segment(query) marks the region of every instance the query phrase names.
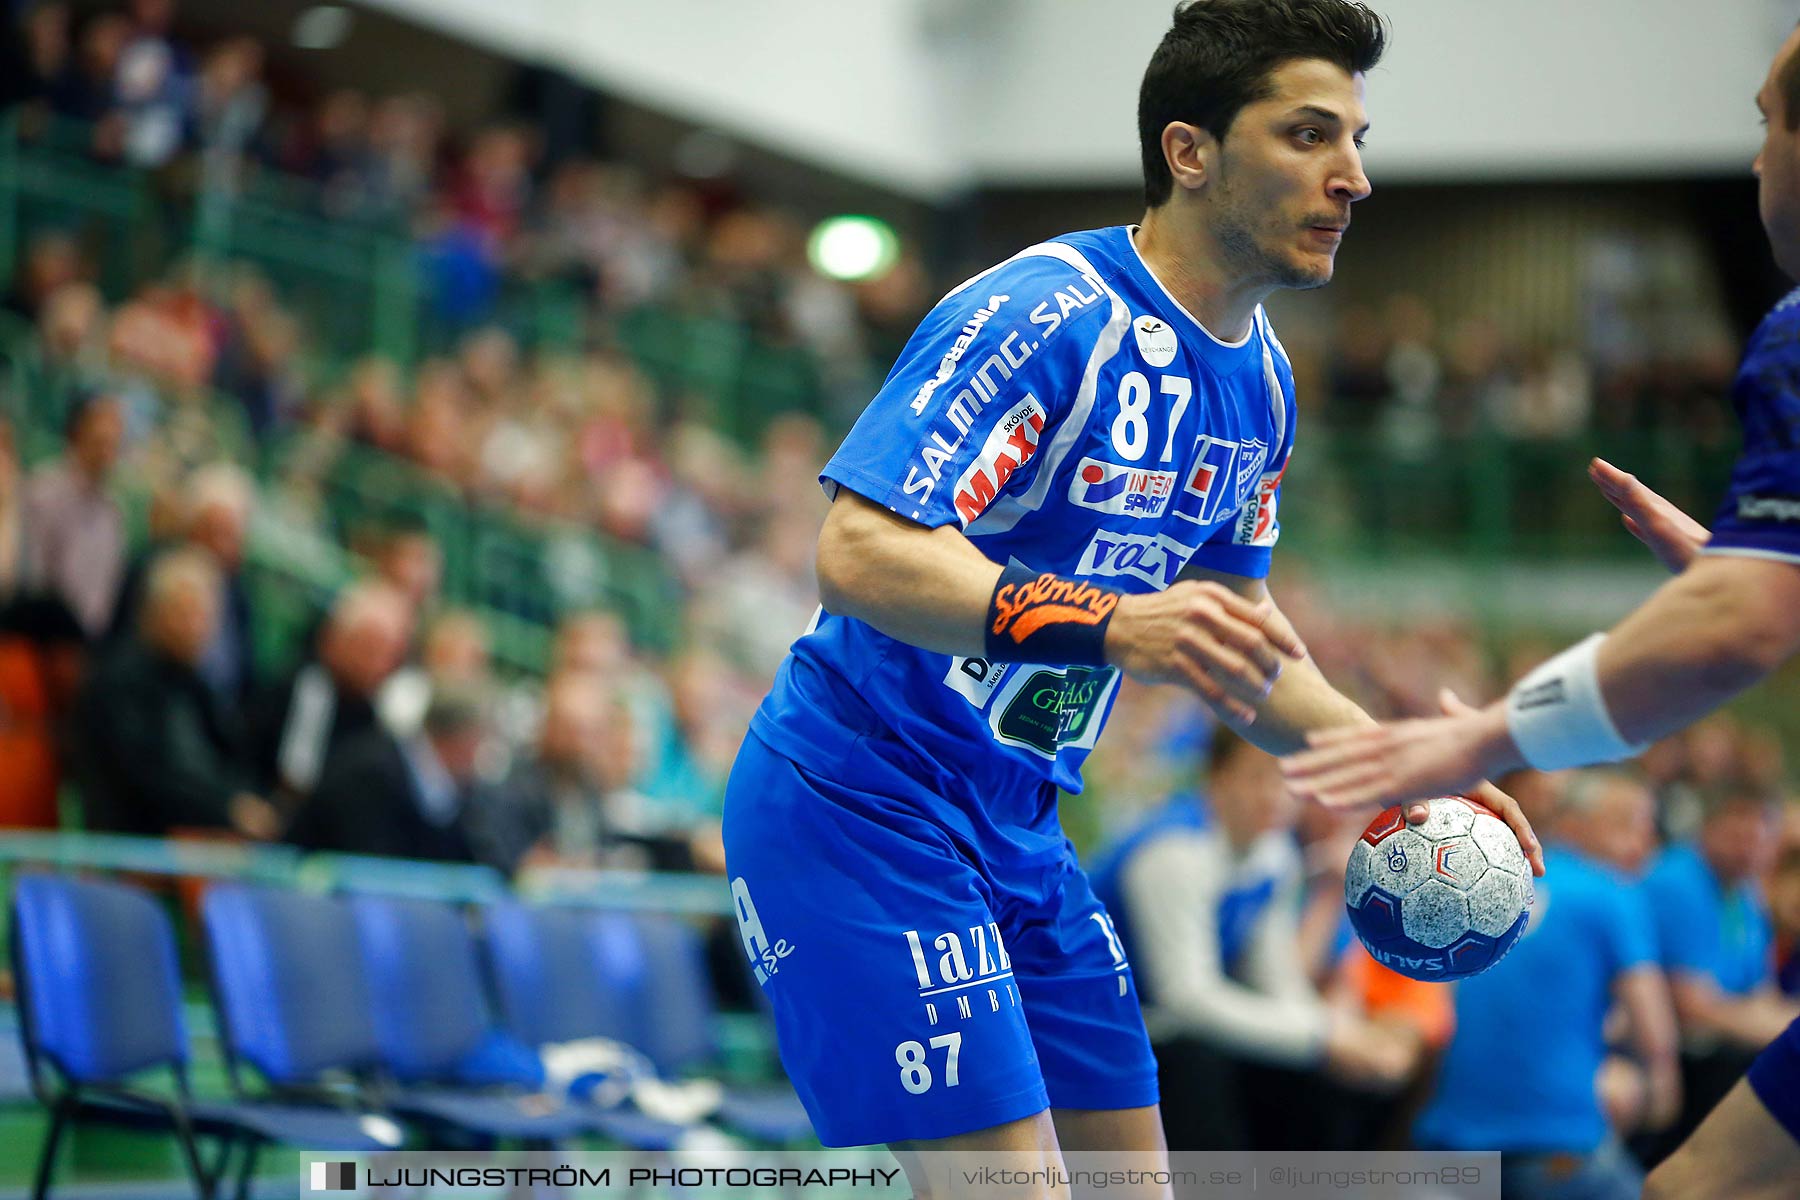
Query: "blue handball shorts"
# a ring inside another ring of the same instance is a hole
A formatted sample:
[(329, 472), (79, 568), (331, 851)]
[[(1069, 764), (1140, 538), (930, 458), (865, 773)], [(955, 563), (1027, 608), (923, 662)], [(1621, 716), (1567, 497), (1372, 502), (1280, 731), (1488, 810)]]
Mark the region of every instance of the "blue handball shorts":
[(1800, 1142), (1800, 1019), (1797, 1019), (1754, 1060), (1746, 1076), (1750, 1085), (1771, 1115), (1786, 1129), (1796, 1142)]
[(1056, 1108), (1112, 1110), (1157, 1103), (1156, 1071), (1129, 968), (1107, 915), (1065, 844), (1059, 859), (1006, 869), (922, 814), (916, 801), (864, 792), (810, 773), (750, 735), (741, 749), (727, 788), (724, 829), (728, 869), (744, 946), (775, 1015), (781, 1059), (822, 1141), (827, 1146), (855, 1146), (965, 1134)]

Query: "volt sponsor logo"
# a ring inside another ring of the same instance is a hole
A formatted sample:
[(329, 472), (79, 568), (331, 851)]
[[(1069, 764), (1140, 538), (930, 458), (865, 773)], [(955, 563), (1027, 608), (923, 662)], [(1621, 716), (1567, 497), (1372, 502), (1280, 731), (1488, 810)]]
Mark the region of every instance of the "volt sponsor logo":
[(965, 527), (984, 512), (1012, 476), (1036, 455), (1048, 413), (1034, 395), (1028, 395), (1004, 415), (989, 434), (981, 450), (955, 483), (954, 506), (961, 522)]
[(1130, 576), (1144, 581), (1161, 590), (1172, 584), (1197, 548), (1188, 546), (1164, 535), (1148, 536), (1103, 532), (1093, 538), (1085, 550), (1076, 571), (1079, 576)]
[(1142, 470), (1088, 457), (1080, 460), (1071, 480), (1068, 497), (1076, 505), (1105, 513), (1138, 517), (1157, 517), (1163, 514), (1176, 490), (1178, 476), (1175, 472)]
[(992, 295), (984, 306), (976, 310), (942, 358), (934, 376), (923, 384), (911, 404), (914, 415), (922, 414), (936, 390), (953, 376), (960, 362), (984, 325), (997, 314), (1002, 305), (1011, 298), (1007, 295)]

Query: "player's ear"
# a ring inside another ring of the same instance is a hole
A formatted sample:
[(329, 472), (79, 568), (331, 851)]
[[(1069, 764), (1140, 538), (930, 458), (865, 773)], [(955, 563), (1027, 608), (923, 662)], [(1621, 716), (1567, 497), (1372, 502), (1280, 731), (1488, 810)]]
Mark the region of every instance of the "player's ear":
[(1182, 122), (1170, 122), (1162, 132), (1161, 147), (1176, 187), (1192, 192), (1198, 192), (1209, 182), (1216, 167), (1218, 141), (1210, 132), (1199, 126)]

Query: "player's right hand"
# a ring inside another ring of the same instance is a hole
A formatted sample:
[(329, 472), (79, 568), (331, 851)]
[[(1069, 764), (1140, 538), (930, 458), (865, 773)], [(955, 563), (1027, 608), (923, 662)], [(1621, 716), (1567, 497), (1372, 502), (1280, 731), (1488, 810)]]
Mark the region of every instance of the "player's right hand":
[(1619, 510), (1626, 529), (1647, 546), (1670, 572), (1678, 574), (1684, 570), (1710, 538), (1710, 531), (1632, 475), (1599, 458), (1590, 460), (1588, 474), (1605, 498)]
[(1258, 708), (1279, 675), (1285, 661), (1305, 658), (1305, 648), (1282, 614), (1267, 597), (1256, 603), (1213, 581), (1182, 580), (1161, 592), (1121, 597), (1105, 634), (1108, 661), (1144, 683), (1179, 683), (1193, 688), (1223, 715), (1244, 725), (1254, 722)]

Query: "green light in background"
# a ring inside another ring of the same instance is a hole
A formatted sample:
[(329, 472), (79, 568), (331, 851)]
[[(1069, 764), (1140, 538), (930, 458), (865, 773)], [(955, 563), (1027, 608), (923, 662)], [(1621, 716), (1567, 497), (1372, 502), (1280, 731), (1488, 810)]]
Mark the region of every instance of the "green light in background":
[(825, 277), (848, 282), (859, 282), (879, 277), (892, 267), (899, 257), (900, 243), (896, 232), (883, 221), (869, 216), (844, 215), (826, 219), (815, 228), (808, 241), (808, 259), (813, 268)]

